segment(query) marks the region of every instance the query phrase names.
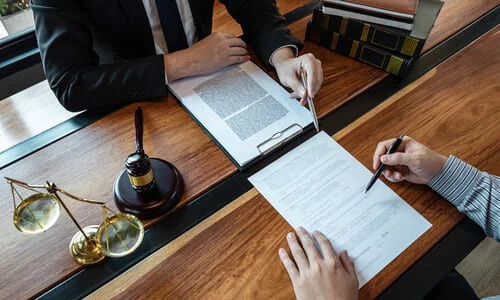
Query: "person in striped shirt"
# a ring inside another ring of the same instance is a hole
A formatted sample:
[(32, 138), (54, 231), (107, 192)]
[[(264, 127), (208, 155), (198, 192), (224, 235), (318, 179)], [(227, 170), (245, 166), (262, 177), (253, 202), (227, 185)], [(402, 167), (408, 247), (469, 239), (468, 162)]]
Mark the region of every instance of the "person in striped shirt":
[[(382, 162), (386, 165), (383, 174), (389, 181), (394, 182), (406, 181), (418, 184), (426, 184), (435, 191), (457, 207), (457, 209), (482, 227), (486, 235), (500, 242), (500, 177), (483, 172), (452, 155), (448, 158), (433, 151), (410, 137), (405, 137), (396, 153), (392, 154), (386, 154), (387, 150), (395, 139), (383, 141), (377, 145), (373, 158), (373, 168), (377, 169)], [(298, 228), (297, 234), (289, 233), (287, 237), (293, 260), (285, 249), (281, 248), (278, 253), (291, 279), (297, 299), (358, 299), (358, 282), (352, 261), (344, 251), (337, 255), (328, 239), (319, 232), (314, 232), (312, 236), (303, 228)], [(426, 295), (425, 299), (478, 299), (472, 288), (458, 272), (452, 271), (444, 278)], [(314, 241), (315, 239), (324, 256), (320, 255)], [(296, 265), (297, 260), (302, 262)]]

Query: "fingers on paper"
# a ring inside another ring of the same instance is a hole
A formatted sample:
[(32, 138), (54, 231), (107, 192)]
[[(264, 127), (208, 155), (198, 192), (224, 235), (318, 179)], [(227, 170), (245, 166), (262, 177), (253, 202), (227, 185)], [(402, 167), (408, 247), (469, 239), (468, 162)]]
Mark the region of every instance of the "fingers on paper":
[(279, 255), (282, 262), (291, 280), (294, 281), (299, 275), (299, 270), (298, 270), (296, 265), (292, 259), (290, 257), (286, 250), (280, 247), (279, 251)]
[(310, 262), (315, 260), (320, 259), (320, 255), (312, 237), (311, 236), (303, 227), (299, 227), (297, 231), (298, 236), (308, 258), (309, 263)]
[(354, 263), (349, 257), (347, 251), (343, 250), (345, 251), (342, 251), (339, 257), (343, 267), (352, 277), (356, 279), (356, 283), (357, 281), (357, 276)]
[(229, 56), (238, 56), (249, 55), (248, 50), (244, 48), (240, 47), (230, 47), (228, 51)]
[(314, 231), (313, 234), (314, 237), (318, 243), (324, 258), (327, 260), (335, 260), (336, 256), (335, 250), (334, 249), (331, 243), (326, 236), (322, 233), (318, 231)]
[(302, 247), (299, 243), (297, 239), (297, 237), (294, 233), (290, 232), (287, 236), (287, 240), (294, 260), (299, 270), (303, 270), (307, 268), (308, 268), (309, 264), (305, 253)]
[(245, 62), (250, 60), (250, 56), (248, 55), (241, 55), (239, 56), (230, 56), (228, 59), (228, 65), (240, 63)]

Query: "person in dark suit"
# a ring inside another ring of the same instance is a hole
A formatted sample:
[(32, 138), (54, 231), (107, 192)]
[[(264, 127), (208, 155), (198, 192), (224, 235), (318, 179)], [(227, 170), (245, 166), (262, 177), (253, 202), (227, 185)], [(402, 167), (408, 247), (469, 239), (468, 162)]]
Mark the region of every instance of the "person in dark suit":
[[(136, 100), (166, 96), (168, 83), (184, 77), (211, 73), (229, 65), (250, 60), (245, 40), (252, 46), (258, 56), (271, 67), (275, 68), (282, 84), (293, 89), (292, 95), (301, 99), (301, 104), (305, 103), (306, 92), (313, 98), (319, 89), (323, 78), (321, 64), (312, 54), (297, 56), (302, 47), (301, 42), (291, 34), (277, 8), (274, 0), (221, 0), (229, 12), (242, 25), (245, 41), (226, 33), (211, 33), (214, 0), (31, 0), (31, 6), (34, 14), (37, 38), (44, 68), (50, 86), (61, 103), (67, 110), (74, 111), (99, 108), (131, 102)], [(307, 92), (301, 84), (298, 70), (302, 64), (309, 75)]]

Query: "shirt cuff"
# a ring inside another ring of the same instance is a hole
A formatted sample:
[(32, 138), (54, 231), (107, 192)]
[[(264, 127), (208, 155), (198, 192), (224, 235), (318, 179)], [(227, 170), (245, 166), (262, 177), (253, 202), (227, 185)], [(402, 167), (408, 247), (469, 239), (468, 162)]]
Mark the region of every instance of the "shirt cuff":
[(165, 83), (165, 85), (168, 85), (168, 80), (166, 70), (164, 73)]
[(274, 50), (269, 59), (269, 64), (274, 67), (274, 65), (272, 63), (272, 59), (275, 53), (279, 50), (287, 47), (291, 48), (294, 52), (296, 58), (298, 56), (299, 50), (297, 46), (292, 44), (288, 44), (290, 45), (285, 45), (278, 48)]
[(460, 204), (476, 185), (479, 178), (480, 172), (479, 170), (452, 155), (451, 154), (443, 167), (434, 178), (433, 177), (427, 185), (443, 197), (456, 206)]

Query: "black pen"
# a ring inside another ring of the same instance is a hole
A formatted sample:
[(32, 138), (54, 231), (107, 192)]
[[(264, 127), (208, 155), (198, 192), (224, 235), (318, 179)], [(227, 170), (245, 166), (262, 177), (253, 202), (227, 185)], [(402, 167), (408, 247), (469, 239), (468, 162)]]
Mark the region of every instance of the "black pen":
[[(365, 193), (369, 190), (383, 171), (385, 167), (385, 166), (382, 162), (379, 167), (375, 173), (370, 180), (365, 190)], [(386, 153), (386, 155), (389, 154), (396, 152), (396, 151), (400, 145), (404, 137), (404, 134), (401, 134), (389, 148)]]

